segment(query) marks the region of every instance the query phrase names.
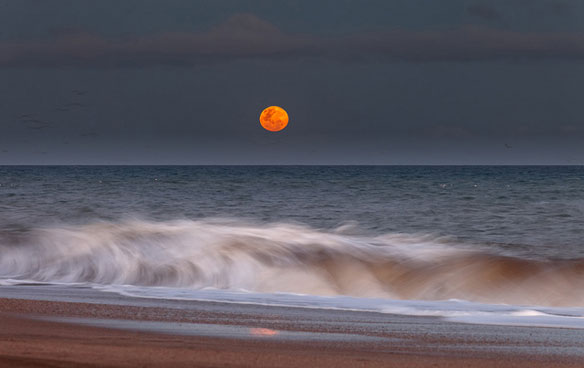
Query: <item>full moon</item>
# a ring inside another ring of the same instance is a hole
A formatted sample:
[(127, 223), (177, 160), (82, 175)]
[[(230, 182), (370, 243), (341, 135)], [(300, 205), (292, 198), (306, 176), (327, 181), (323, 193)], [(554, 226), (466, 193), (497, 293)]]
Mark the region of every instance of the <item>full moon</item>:
[(287, 126), (289, 119), (288, 115), (286, 111), (280, 107), (276, 106), (270, 106), (263, 110), (260, 116), (260, 122), (263, 128), (269, 131), (275, 132), (283, 130)]

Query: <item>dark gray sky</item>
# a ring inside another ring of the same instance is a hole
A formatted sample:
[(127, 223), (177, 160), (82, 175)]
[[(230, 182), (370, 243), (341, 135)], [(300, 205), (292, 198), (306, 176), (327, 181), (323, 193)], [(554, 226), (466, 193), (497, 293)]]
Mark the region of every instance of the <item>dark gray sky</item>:
[[(415, 0), (257, 1), (45, 0), (0, 0), (0, 164), (584, 164), (584, 0)], [(291, 118), (288, 127), (278, 134), (264, 131), (257, 120), (262, 109), (270, 105), (284, 106)]]

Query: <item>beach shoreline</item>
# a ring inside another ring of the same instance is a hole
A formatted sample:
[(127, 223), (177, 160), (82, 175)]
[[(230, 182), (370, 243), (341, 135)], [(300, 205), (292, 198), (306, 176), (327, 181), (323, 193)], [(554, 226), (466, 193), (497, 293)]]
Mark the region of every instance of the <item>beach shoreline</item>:
[(86, 289), (67, 290), (58, 288), (27, 286), (0, 289), (0, 366), (85, 366), (100, 367), (163, 366), (288, 367), (305, 365), (347, 367), (404, 367), (504, 367), (581, 367), (584, 349), (579, 330), (549, 328), (476, 325), (448, 322), (432, 317), (403, 316), (370, 312), (339, 311), (221, 303), (133, 298)]

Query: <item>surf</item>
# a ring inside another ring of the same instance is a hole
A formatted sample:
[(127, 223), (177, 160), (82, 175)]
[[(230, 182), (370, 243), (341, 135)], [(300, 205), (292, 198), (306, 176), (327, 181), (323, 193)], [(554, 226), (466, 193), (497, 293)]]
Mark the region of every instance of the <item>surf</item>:
[(345, 296), (407, 300), (439, 300), (458, 299), (482, 303), (496, 303), (550, 306), (584, 306), (584, 291), (581, 285), (584, 275), (584, 259), (562, 260), (518, 258), (491, 251), (487, 248), (434, 235), (392, 233), (368, 234), (353, 227), (322, 229), (291, 223), (256, 223), (230, 219), (159, 221), (134, 220), (70, 225), (63, 224), (26, 230), (18, 235), (4, 233), (0, 237), (0, 279), (72, 284), (158, 286), (201, 290), (207, 288), (264, 293), (282, 292), (322, 296)]

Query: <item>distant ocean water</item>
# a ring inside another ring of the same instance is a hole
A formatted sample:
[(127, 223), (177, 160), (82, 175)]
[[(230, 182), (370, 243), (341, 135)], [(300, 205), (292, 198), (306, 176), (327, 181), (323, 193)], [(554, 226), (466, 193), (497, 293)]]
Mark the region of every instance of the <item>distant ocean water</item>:
[[(230, 290), (244, 301), (279, 292), (318, 296), (305, 299), (302, 303), (321, 305), (320, 296), (374, 298), (378, 300), (464, 300), (472, 302), (584, 308), (584, 167), (418, 166), (170, 166), (63, 166), (48, 167), (0, 166), (0, 278), (7, 285), (26, 281), (91, 285), (138, 296), (174, 297), (208, 299), (208, 290)], [(224, 293), (222, 297), (233, 298), (233, 294)]]

